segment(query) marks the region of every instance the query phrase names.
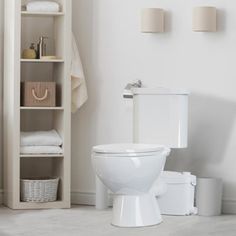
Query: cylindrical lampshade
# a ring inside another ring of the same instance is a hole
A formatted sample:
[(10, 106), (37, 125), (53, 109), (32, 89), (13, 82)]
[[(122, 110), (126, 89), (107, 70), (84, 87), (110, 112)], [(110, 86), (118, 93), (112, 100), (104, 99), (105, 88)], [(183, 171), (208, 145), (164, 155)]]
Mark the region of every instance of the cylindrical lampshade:
[(164, 32), (164, 10), (159, 8), (146, 8), (142, 10), (141, 28), (141, 32), (146, 33), (159, 33)]
[(193, 10), (193, 31), (200, 32), (213, 32), (217, 31), (217, 11), (215, 7), (209, 7), (203, 6), (205, 7), (195, 7)]

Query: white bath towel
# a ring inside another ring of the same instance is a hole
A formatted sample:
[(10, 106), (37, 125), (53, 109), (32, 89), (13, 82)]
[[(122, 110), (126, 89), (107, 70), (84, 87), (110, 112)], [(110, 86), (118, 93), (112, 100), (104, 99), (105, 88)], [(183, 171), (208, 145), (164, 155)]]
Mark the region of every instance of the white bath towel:
[(51, 1), (31, 1), (33, 2), (29, 2), (26, 6), (26, 10), (30, 12), (58, 12), (60, 11), (60, 7), (58, 3)]
[(21, 154), (62, 154), (63, 152), (62, 148), (58, 146), (21, 146), (20, 149)]
[(87, 89), (84, 73), (80, 57), (78, 48), (75, 39), (74, 35), (72, 33), (72, 53), (71, 72), (71, 76), (72, 96), (72, 112), (74, 113), (86, 102), (88, 98)]
[(58, 146), (62, 145), (62, 139), (59, 135), (56, 130), (52, 130), (48, 131), (44, 131), (28, 132), (21, 132), (21, 146)]

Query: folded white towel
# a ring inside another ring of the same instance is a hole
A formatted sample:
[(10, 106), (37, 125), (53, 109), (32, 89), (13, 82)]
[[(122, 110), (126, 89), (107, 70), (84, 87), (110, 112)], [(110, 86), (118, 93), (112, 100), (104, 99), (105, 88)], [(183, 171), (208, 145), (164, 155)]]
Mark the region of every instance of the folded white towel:
[(20, 150), (21, 154), (62, 154), (63, 152), (62, 148), (58, 146), (21, 146)]
[(31, 1), (33, 2), (29, 2), (26, 6), (26, 10), (30, 12), (58, 12), (60, 11), (60, 7), (58, 3), (50, 1)]
[(56, 130), (53, 130), (49, 131), (45, 131), (27, 132), (21, 132), (21, 146), (61, 146), (63, 142), (61, 137), (59, 135)]

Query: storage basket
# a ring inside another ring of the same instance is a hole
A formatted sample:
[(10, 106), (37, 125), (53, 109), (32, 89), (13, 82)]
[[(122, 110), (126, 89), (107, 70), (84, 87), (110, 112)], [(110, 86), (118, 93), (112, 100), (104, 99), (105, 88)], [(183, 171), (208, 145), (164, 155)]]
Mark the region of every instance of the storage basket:
[(26, 202), (42, 202), (40, 203), (47, 202), (52, 202), (57, 200), (57, 194), (58, 190), (59, 178), (30, 178), (26, 179), (21, 179), (21, 201)]
[(22, 105), (28, 107), (55, 107), (56, 105), (56, 83), (54, 82), (22, 82), (22, 86), (21, 90), (22, 94)]

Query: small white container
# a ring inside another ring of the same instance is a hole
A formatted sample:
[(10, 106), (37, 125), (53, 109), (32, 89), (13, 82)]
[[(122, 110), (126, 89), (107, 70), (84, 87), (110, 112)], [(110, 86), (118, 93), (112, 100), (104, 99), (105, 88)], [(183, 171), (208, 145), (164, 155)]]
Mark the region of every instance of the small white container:
[(164, 171), (161, 176), (161, 180), (165, 182), (167, 186), (167, 191), (162, 195), (158, 197), (158, 201), (161, 213), (161, 214), (168, 215), (187, 215), (196, 214), (197, 212), (196, 208), (194, 206), (194, 197), (196, 182), (196, 176), (192, 176), (190, 172), (174, 172)]

